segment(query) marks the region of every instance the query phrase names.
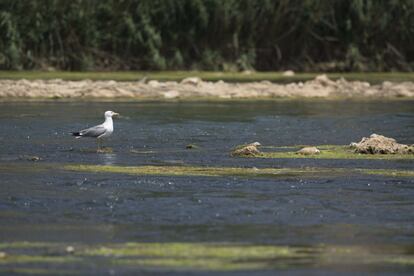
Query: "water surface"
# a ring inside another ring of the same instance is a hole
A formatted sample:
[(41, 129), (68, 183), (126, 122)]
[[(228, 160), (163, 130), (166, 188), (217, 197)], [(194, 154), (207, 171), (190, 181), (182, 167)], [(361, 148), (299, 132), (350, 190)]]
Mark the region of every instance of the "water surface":
[[(48, 255), (55, 245), (85, 247), (124, 245), (128, 242), (156, 244), (188, 244), (190, 252), (197, 243), (209, 244), (269, 246), (294, 248), (303, 247), (311, 250), (298, 262), (274, 258), (253, 267), (235, 267), (217, 263), (193, 267), (180, 263), (152, 265), (126, 262), (119, 264), (89, 265), (97, 261), (89, 256), (74, 264), (54, 264), (56, 271), (93, 274), (142, 271), (187, 273), (246, 273), (271, 274), (276, 271), (294, 274), (339, 272), (380, 273), (386, 274), (396, 272), (409, 274), (414, 272), (414, 179), (407, 177), (396, 178), (373, 175), (261, 178), (237, 177), (147, 176), (120, 174), (72, 172), (56, 169), (65, 164), (180, 166), (184, 165), (257, 168), (312, 167), (396, 169), (413, 170), (413, 160), (338, 160), (233, 158), (228, 154), (231, 148), (240, 144), (257, 141), (264, 145), (279, 146), (293, 145), (348, 144), (372, 133), (390, 136), (403, 143), (414, 144), (414, 101), (370, 102), (342, 101), (285, 101), (263, 102), (227, 102), (160, 103), (154, 102), (110, 102), (102, 103), (62, 102), (0, 103), (0, 241), (11, 256), (15, 252), (4, 244), (26, 241), (30, 243), (46, 243), (45, 248), (35, 254)], [(115, 133), (105, 144), (113, 149), (112, 153), (95, 153), (96, 142), (92, 140), (73, 139), (68, 133), (99, 123), (106, 109), (121, 113), (122, 117), (115, 120)], [(18, 264), (0, 261), (2, 271), (21, 273), (34, 267), (26, 262)], [(352, 259), (343, 262), (337, 253), (348, 246), (351, 253), (369, 261), (362, 262)], [(38, 156), (43, 160), (36, 162), (28, 161), (26, 156)], [(50, 268), (50, 262), (43, 265), (36, 262), (35, 268)], [(187, 144), (196, 144), (199, 149), (186, 149)], [(333, 252), (335, 261), (325, 257)], [(21, 253), (31, 252), (27, 247)]]

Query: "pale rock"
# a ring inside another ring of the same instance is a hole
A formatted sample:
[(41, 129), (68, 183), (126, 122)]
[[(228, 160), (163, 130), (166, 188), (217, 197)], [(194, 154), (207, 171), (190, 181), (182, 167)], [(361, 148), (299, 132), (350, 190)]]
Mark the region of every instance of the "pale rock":
[(313, 155), (320, 154), (320, 150), (318, 148), (314, 147), (305, 147), (296, 152), (297, 154), (306, 155)]
[(164, 98), (168, 99), (172, 99), (177, 98), (181, 95), (180, 94), (179, 92), (174, 90), (171, 90), (164, 93)]
[(184, 84), (188, 84), (192, 85), (197, 86), (202, 83), (202, 82), (201, 78), (197, 77), (189, 77), (184, 79), (179, 83)]

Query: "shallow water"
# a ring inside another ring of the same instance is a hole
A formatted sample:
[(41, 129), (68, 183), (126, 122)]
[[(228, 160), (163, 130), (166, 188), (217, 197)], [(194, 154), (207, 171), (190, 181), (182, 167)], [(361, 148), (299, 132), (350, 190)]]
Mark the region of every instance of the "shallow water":
[[(285, 101), (263, 102), (240, 101), (200, 103), (115, 102), (97, 103), (63, 102), (0, 103), (0, 239), (7, 254), (15, 252), (4, 244), (29, 241), (19, 254), (30, 254), (30, 243), (46, 242), (44, 250), (32, 254), (46, 256), (57, 244), (96, 247), (103, 245), (124, 245), (128, 242), (195, 245), (193, 243), (233, 245), (260, 245), (296, 247), (300, 246), (313, 250), (299, 263), (275, 257), (255, 267), (237, 267), (214, 264), (194, 266), (183, 263), (148, 265), (127, 262), (99, 267), (98, 261), (82, 253), (80, 262), (54, 264), (55, 270), (93, 274), (141, 271), (153, 272), (224, 273), (254, 272), (269, 275), (276, 271), (294, 274), (342, 272), (377, 273), (414, 273), (414, 179), (409, 177), (387, 177), (376, 175), (344, 175), (340, 176), (259, 178), (247, 177), (146, 176), (122, 174), (70, 172), (59, 168), (64, 164), (84, 164), (128, 166), (153, 165), (157, 166), (184, 165), (257, 168), (314, 167), (396, 169), (414, 170), (413, 160), (341, 160), (233, 158), (228, 154), (231, 148), (240, 144), (257, 141), (268, 146), (339, 144), (348, 144), (372, 133), (393, 137), (403, 143), (414, 143), (414, 101), (370, 102), (342, 101)], [(121, 118), (115, 120), (115, 134), (104, 144), (113, 149), (112, 153), (96, 153), (94, 140), (73, 139), (68, 133), (101, 122), (104, 110), (113, 110), (122, 114)], [(9, 262), (0, 260), (0, 271), (27, 273), (32, 269), (51, 267), (50, 263)], [(333, 261), (322, 256), (333, 253), (324, 247), (315, 253), (314, 248), (322, 245), (331, 248), (351, 246), (359, 258), (343, 261), (341, 255)], [(26, 160), (33, 154), (43, 159), (37, 162)], [(187, 144), (196, 144), (199, 149), (186, 149)], [(375, 262), (365, 252), (375, 253)], [(397, 253), (388, 257), (391, 246)], [(383, 259), (400, 260), (386, 263)], [(360, 263), (365, 258), (372, 260)]]

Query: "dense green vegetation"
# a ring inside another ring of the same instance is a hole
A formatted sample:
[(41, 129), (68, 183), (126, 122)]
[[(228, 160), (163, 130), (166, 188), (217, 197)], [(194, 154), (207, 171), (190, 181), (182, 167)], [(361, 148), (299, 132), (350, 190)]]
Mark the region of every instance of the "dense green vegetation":
[(46, 0), (40, 1), (0, 0), (0, 69), (125, 70), (186, 70), (191, 69), (232, 71), (253, 69), (260, 70), (345, 71), (411, 71), (414, 67), (414, 0), (339, 0), (335, 1), (321, 0), (168, 0), (123, 0)]

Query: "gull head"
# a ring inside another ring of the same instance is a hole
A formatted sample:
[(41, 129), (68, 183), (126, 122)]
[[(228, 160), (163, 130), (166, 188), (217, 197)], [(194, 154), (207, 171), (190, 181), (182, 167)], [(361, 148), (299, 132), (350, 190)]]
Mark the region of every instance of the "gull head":
[(106, 111), (105, 114), (105, 118), (106, 118), (114, 116), (118, 116), (119, 114), (115, 112), (111, 111)]

